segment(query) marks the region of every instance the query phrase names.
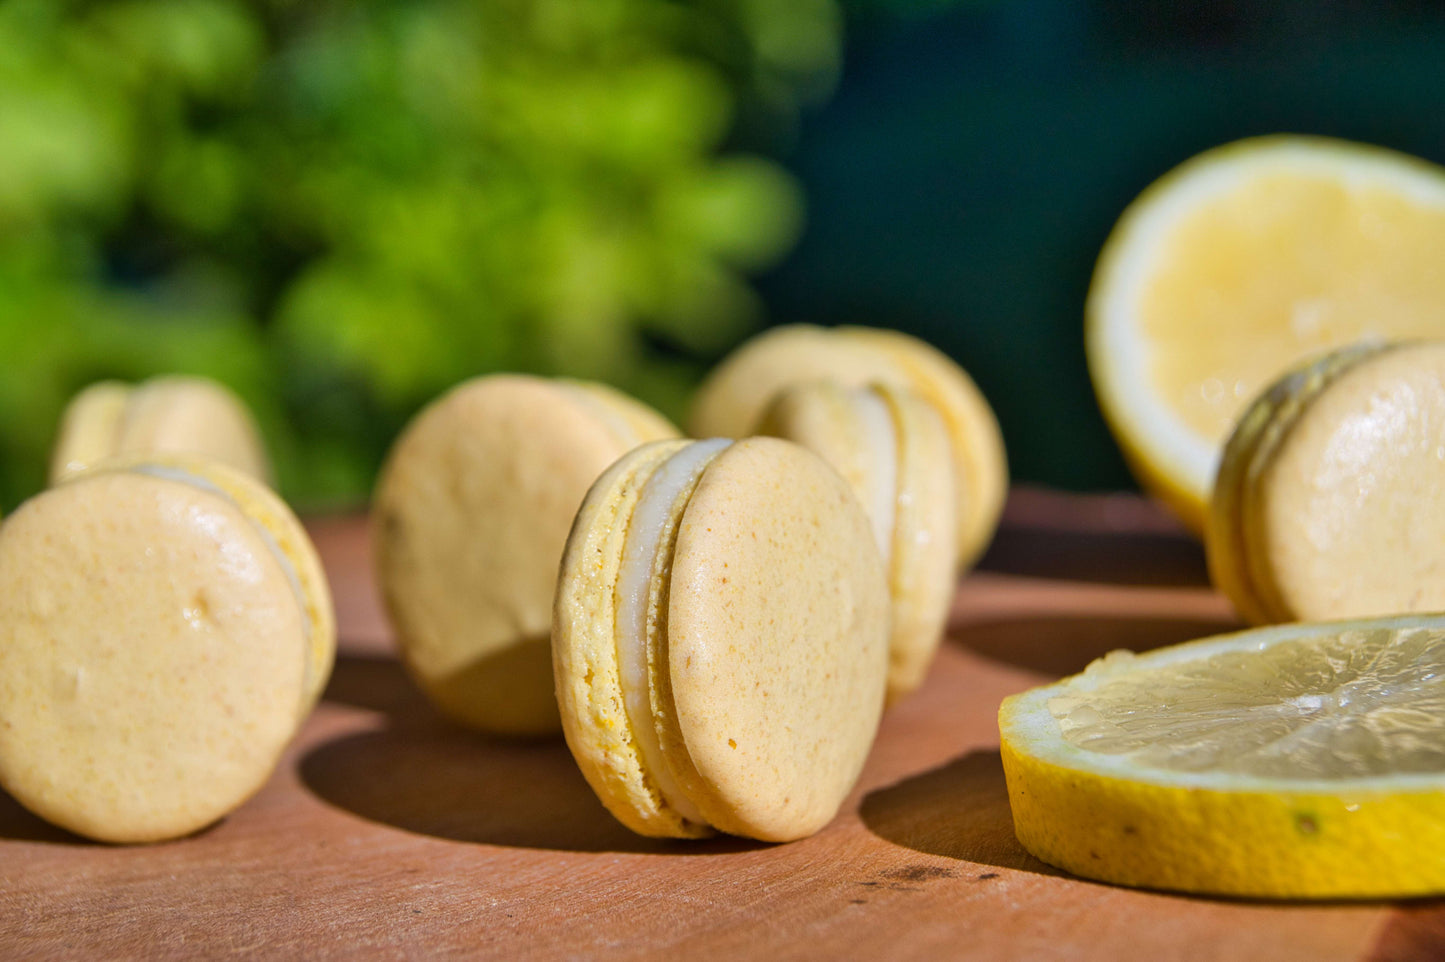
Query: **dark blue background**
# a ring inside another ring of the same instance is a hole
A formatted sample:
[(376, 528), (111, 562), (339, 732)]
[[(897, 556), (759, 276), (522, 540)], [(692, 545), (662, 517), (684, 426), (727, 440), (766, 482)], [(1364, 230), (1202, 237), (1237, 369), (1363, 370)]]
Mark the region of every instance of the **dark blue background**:
[(976, 378), (1000, 416), (1015, 478), (1083, 489), (1128, 486), (1130, 479), (1097, 411), (1083, 359), (1081, 314), (1094, 259), (1119, 213), (1149, 182), (1197, 152), (1241, 137), (1280, 132), (1320, 134), (1376, 143), (1445, 163), (1445, 11), (1424, 3), (1170, 3), (1166, 0), (1074, 4), (1049, 0), (913, 8), (878, 3), (852, 6), (843, 78), (833, 100), (805, 116), (795, 142), (780, 154), (804, 182), (809, 197), (809, 225), (795, 254), (761, 282), (772, 320), (894, 326), (923, 336), (956, 356)]

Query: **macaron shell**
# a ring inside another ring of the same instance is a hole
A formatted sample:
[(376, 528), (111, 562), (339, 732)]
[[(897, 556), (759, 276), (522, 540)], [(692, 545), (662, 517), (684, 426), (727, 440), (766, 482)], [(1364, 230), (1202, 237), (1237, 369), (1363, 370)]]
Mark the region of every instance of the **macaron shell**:
[(563, 380), (559, 382), (573, 387), (598, 408), (600, 415), (624, 431), (617, 432), (627, 450), (652, 440), (677, 437), (677, 427), (651, 407), (607, 385), (595, 382)]
[(132, 387), (116, 381), (101, 381), (86, 387), (68, 403), (63, 413), (51, 457), (49, 480), (52, 485), (64, 477), (112, 454), (117, 444), (122, 419)]
[(1302, 410), (1258, 481), (1256, 491), (1259, 546), (1282, 604), (1294, 619), (1317, 620), (1445, 609), (1445, 509), (1438, 495), (1445, 486), (1445, 343), (1406, 344), (1357, 360), (1338, 373)]
[(202, 828), (238, 806), (265, 782), (295, 729), (305, 678), (302, 614), (285, 573), (258, 531), (235, 504), (221, 496), (173, 481), (127, 472), (95, 472), (36, 496), (0, 526), (0, 743), (0, 782), (18, 801), (45, 819), (91, 838), (128, 843), (176, 837)]
[(270, 466), (256, 426), (245, 404), (226, 387), (209, 379), (183, 376), (165, 376), (151, 379), (136, 387), (129, 396), (113, 455), (142, 455), (163, 452), (193, 453), (216, 459), (269, 484), (271, 480)]
[(846, 386), (855, 386), (878, 380), (900, 381), (906, 377), (889, 354), (855, 340), (840, 338), (831, 329), (801, 324), (772, 328), (742, 344), (712, 371), (695, 394), (689, 426), (693, 437), (743, 437), (753, 433), (767, 405), (781, 389), (793, 384), (819, 380), (834, 380)]
[(1214, 485), (1204, 532), (1207, 563), (1212, 583), (1228, 597), (1241, 617), (1251, 624), (1267, 624), (1272, 620), (1263, 600), (1258, 596), (1249, 573), (1241, 520), (1246, 480), (1261, 439), (1279, 400), (1273, 391), (1266, 391), (1246, 411), (1236, 426), (1222, 454)]
[(335, 658), (337, 635), (336, 616), (328, 579), (314, 545), (300, 521), (281, 497), (254, 476), (221, 462), (199, 456), (179, 453), (161, 453), (153, 455), (117, 457), (101, 462), (98, 470), (132, 470), (150, 464), (181, 471), (217, 488), (234, 502), (253, 523), (260, 526), (289, 564), (298, 582), (305, 616), (309, 625), (304, 697), (299, 715), (303, 719), (315, 707), (330, 677)]
[(379, 582), (408, 669), (439, 709), (462, 724), (498, 733), (541, 734), (556, 731), (560, 725), (553, 685), (550, 634), (558, 565), (573, 517), (593, 481), (627, 449), (614, 430), (572, 391), (546, 379), (517, 375), (490, 375), (460, 385), (419, 414), (392, 449), (378, 486), (372, 520)]
[(855, 497), (835, 471), (801, 447), (772, 438), (748, 438), (721, 452), (702, 474), (679, 525), (669, 585), (666, 632), (669, 687), (662, 691), (659, 735), (691, 800), (714, 826), (726, 832), (771, 841), (798, 839), (817, 831), (831, 819), (857, 779), (877, 729), (883, 703), (889, 617), (885, 577), (869, 523)]
[(1241, 616), (1254, 625), (1293, 620), (1276, 591), (1269, 569), (1268, 553), (1259, 542), (1256, 516), (1260, 478), (1266, 472), (1281, 441), (1289, 433), (1301, 412), (1337, 375), (1355, 363), (1381, 350), (1383, 345), (1360, 343), (1331, 352), (1280, 377), (1249, 406), (1224, 446), (1216, 476), (1205, 532), (1206, 554), (1213, 582), (1232, 600)]
[[(877, 384), (854, 390), (871, 391), (886, 408), (894, 432), (892, 509), (885, 566), (888, 573), (892, 626), (890, 634), (887, 690), (890, 703), (920, 685), (936, 651), (957, 585), (956, 473), (951, 441), (939, 412), (906, 388)], [(848, 390), (832, 382), (815, 382), (784, 389), (766, 411), (758, 431), (803, 445), (838, 471), (866, 510), (870, 510), (879, 454), (873, 451)]]
[(959, 505), (957, 510), (959, 565), (970, 566), (987, 547), (997, 527), (1007, 493), (1008, 475), (1006, 452), (996, 416), (975, 383), (957, 363), (930, 344), (898, 331), (858, 327), (839, 327), (838, 335), (887, 352), (906, 372), (908, 386), (937, 408), (949, 430), (957, 466)]
[[(841, 475), (867, 511), (872, 502), (872, 494), (879, 472), (875, 452), (867, 442), (866, 434), (849, 399), (850, 389), (835, 381), (815, 381), (795, 384), (781, 390), (763, 413), (756, 428), (756, 434), (781, 438), (800, 444), (820, 457)], [(891, 551), (892, 533), (880, 533)]]
[(617, 597), (615, 593), (630, 516), (648, 479), (657, 467), (691, 442), (675, 440), (654, 442), (634, 450), (606, 470), (589, 491), (577, 515), (560, 568), (553, 627), (553, 662), (558, 706), (567, 743), (587, 781), (607, 809), (627, 827), (643, 835), (657, 837), (698, 837), (711, 834), (710, 827), (690, 822), (668, 806), (647, 771), (625, 708), (615, 634)]
[(874, 388), (889, 406), (894, 418), (899, 449), (898, 488), (893, 549), (889, 573), (893, 625), (889, 649), (888, 698), (891, 702), (921, 685), (940, 643), (957, 586), (956, 495), (957, 482), (950, 441), (944, 422), (935, 408), (901, 389), (879, 386)]

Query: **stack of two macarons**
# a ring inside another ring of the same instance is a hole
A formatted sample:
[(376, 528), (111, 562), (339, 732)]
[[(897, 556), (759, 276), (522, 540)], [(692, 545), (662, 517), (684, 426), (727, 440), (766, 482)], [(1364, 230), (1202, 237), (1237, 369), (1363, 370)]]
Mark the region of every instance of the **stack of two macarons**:
[(52, 487), (22, 504), (0, 527), (0, 750), (0, 784), (25, 807), (59, 826), (100, 841), (135, 842), (173, 838), (201, 829), (233, 810), (261, 787), (326, 685), (335, 652), (335, 617), (320, 560), (294, 513), (254, 474), (267, 472), (257, 432), (241, 402), (214, 382), (167, 377), (135, 389), (108, 383), (83, 392), (66, 412), (55, 448)]
[(832, 329), (797, 324), (774, 329), (743, 345), (718, 367), (700, 389), (692, 414), (695, 433), (764, 434), (791, 440), (818, 454), (847, 480), (871, 518), (888, 579), (892, 615), (888, 678), (888, 700), (894, 701), (921, 685), (942, 636), (960, 571), (972, 565), (992, 538), (1007, 489), (1007, 466), (997, 421), (983, 396), (962, 368), (932, 346), (899, 332), (849, 327)]
[[(607, 807), (627, 825), (647, 835), (696, 836), (716, 829), (775, 841), (810, 834), (832, 817), (858, 775), (877, 727), (886, 694), (915, 686), (935, 646), (955, 571), (953, 455), (937, 412), (887, 386), (855, 405), (872, 429), (857, 439), (855, 489), (813, 452), (771, 437), (682, 441), (664, 418), (602, 386), (497, 374), (461, 385), (420, 414), (392, 449), (373, 503), (378, 575), (408, 668), (435, 703), (451, 718), (489, 732), (542, 734), (561, 726), (584, 774)], [(932, 608), (920, 627), (915, 600), (921, 596)], [(887, 572), (883, 555), (906, 557)], [(861, 489), (875, 510), (872, 520), (858, 496)]]

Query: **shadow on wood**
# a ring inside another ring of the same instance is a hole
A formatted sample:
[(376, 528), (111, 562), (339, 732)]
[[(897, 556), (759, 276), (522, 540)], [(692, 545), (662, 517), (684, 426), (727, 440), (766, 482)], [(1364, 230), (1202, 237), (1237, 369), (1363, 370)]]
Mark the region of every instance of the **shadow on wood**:
[(1110, 531), (1069, 531), (1012, 527), (1003, 529), (977, 566), (982, 570), (1039, 578), (1125, 585), (1186, 587), (1210, 585), (1202, 544), (1188, 535)]
[(324, 701), (385, 713), (398, 725), (417, 724), (431, 725), (440, 723), (440, 717), (429, 705), (420, 691), (407, 675), (399, 660), (394, 657), (343, 653), (338, 655), (323, 697)]
[(561, 737), (508, 739), (481, 735), (452, 725), (431, 709), (394, 658), (340, 656), (324, 698), (329, 701), (381, 712), (389, 716), (387, 728), (339, 737), (312, 750), (301, 760), (300, 773), (305, 784), (323, 800), (362, 817), (416, 833), (463, 842), (566, 851), (606, 851), (694, 855), (741, 851), (758, 844), (728, 837), (700, 842), (654, 840), (635, 835), (607, 813), (584, 779)]
[(8, 794), (0, 790), (0, 839), (16, 841), (87, 846), (95, 844), (56, 826), (50, 824), (27, 810)]
[(888, 841), (913, 850), (983, 865), (1057, 876), (1066, 874), (1033, 857), (1022, 848), (1015, 836), (1000, 756), (997, 751), (974, 751), (937, 768), (865, 795), (859, 815), (869, 830)]
[(1397, 906), (1380, 932), (1368, 962), (1401, 962), (1408, 960), (1445, 958), (1445, 899), (1426, 899)]
[(454, 841), (546, 850), (701, 855), (756, 848), (756, 844), (732, 838), (690, 843), (648, 839), (633, 834), (609, 814), (592, 793), (562, 740), (496, 741), (439, 724), (434, 727), (411, 726), (346, 735), (313, 750), (300, 763), (303, 782), (323, 800), (364, 818), (416, 833)]
[(1119, 648), (1143, 651), (1206, 636), (1237, 630), (1244, 627), (1232, 619), (1132, 617), (1122, 614), (1105, 616), (1076, 616), (1020, 617), (960, 625), (950, 630), (949, 639), (994, 660), (1041, 673), (1062, 676), (1080, 672), (1093, 660)]

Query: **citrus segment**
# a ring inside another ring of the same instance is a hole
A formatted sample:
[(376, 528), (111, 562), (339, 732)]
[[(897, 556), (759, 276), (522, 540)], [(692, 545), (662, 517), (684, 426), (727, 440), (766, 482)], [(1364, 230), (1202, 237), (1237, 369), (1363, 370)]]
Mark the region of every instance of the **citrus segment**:
[(1263, 897), (1350, 897), (1395, 896), (1445, 892), (1445, 615), (1278, 627), (1207, 639), (1138, 656), (1122, 651), (1097, 661), (1082, 674), (1005, 700), (1000, 713), (1002, 753), (1017, 834), (1024, 847), (1046, 862), (1085, 876), (1137, 886)]

